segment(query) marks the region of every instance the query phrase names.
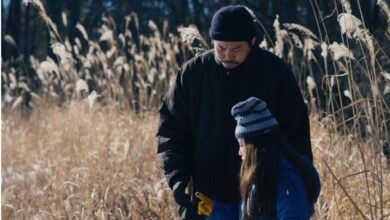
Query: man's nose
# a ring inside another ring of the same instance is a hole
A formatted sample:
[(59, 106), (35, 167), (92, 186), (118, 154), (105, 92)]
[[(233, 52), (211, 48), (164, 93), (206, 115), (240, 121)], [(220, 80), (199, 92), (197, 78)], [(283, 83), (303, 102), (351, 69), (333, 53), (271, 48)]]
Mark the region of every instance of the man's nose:
[(224, 57), (225, 55), (225, 59), (230, 60), (231, 60), (235, 57), (233, 55), (230, 51), (226, 51)]

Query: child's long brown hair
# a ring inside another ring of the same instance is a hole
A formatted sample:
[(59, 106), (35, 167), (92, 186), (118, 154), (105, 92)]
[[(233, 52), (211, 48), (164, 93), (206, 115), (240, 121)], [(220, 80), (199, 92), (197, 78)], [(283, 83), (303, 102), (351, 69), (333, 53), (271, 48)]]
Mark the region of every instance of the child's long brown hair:
[[(276, 190), (278, 178), (278, 165), (282, 157), (292, 163), (300, 172), (308, 195), (308, 199), (310, 203), (314, 204), (318, 195), (316, 196), (314, 175), (294, 151), (290, 149), (287, 143), (278, 130), (273, 130), (273, 131), (260, 135), (245, 139), (246, 146), (244, 152), (244, 159), (241, 165), (240, 176), (240, 190), (243, 203), (242, 220), (256, 219), (260, 213), (267, 217), (274, 217), (276, 214)], [(251, 192), (252, 185), (255, 186), (255, 193)]]

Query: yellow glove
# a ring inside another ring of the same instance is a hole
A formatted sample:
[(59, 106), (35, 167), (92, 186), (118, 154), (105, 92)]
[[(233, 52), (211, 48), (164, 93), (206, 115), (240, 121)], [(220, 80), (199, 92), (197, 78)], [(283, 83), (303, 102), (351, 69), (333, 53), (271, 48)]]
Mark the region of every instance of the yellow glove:
[(203, 194), (199, 192), (197, 192), (195, 193), (196, 197), (200, 200), (198, 203), (198, 214), (200, 215), (209, 216), (211, 213), (213, 209), (213, 206), (214, 204), (212, 200)]

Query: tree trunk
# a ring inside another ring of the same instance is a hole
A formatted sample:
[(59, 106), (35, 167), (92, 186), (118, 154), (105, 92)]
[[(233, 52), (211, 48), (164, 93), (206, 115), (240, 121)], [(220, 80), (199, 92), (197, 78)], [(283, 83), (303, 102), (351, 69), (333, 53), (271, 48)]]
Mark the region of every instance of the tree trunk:
[(80, 11), (83, 1), (79, 0), (68, 0), (66, 6), (69, 12), (68, 17), (68, 28), (67, 28), (69, 31), (69, 37), (72, 42), (77, 35), (75, 34), (78, 32), (75, 27), (80, 18)]
[[(8, 15), (5, 33), (12, 36), (15, 41), (17, 45), (20, 45), (21, 40), (20, 37), (20, 31), (21, 24), (20, 20), (21, 16), (21, 1), (19, 0), (11, 0), (10, 2)], [(9, 50), (6, 50), (3, 59), (15, 56), (17, 56), (17, 50), (9, 45)]]

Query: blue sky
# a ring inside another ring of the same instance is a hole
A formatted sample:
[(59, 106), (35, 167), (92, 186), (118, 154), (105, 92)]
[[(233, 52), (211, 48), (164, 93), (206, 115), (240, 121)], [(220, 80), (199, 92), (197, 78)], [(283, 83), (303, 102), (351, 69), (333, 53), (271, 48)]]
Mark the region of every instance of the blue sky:
[(2, 3), (3, 4), (5, 5), (3, 6), (8, 6), (10, 2), (10, 0), (3, 0)]
[[(5, 11), (4, 9), (4, 13), (1, 17), (1, 19), (6, 18), (8, 15), (8, 10), (7, 10), (10, 3), (10, 0), (2, 0), (1, 3), (2, 4), (3, 4)], [(3, 21), (2, 22), (3, 24)]]

